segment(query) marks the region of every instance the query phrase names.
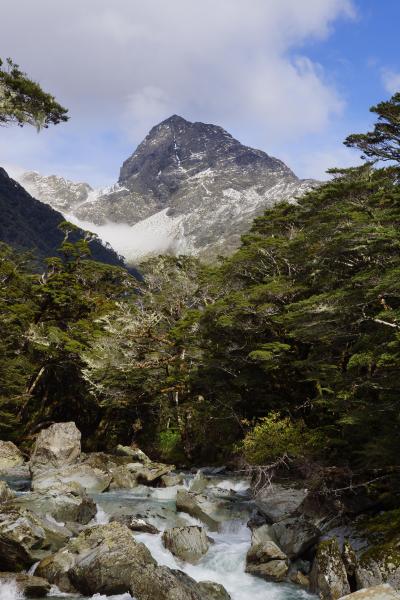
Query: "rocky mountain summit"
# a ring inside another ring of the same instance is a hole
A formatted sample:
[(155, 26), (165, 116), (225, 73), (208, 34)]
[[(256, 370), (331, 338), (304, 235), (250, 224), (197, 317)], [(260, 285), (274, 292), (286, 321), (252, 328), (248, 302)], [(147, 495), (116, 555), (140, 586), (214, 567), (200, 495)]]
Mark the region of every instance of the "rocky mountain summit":
[[(177, 115), (173, 115), (152, 129), (136, 150), (122, 165), (118, 182), (109, 189), (95, 192), (86, 184), (75, 184), (54, 176), (41, 178), (38, 174), (26, 173), (20, 180), (33, 195), (79, 220), (93, 225), (94, 230), (112, 243), (130, 262), (147, 253), (156, 252), (189, 253), (211, 260), (220, 254), (227, 255), (238, 246), (242, 234), (247, 231), (253, 219), (270, 206), (283, 199), (291, 200), (315, 186), (314, 180), (301, 180), (281, 161), (261, 151), (243, 145), (222, 128), (214, 125), (188, 121)], [(111, 240), (101, 231), (102, 227), (109, 229), (111, 224), (129, 226), (129, 230)], [(146, 237), (146, 244), (141, 249), (140, 241)]]

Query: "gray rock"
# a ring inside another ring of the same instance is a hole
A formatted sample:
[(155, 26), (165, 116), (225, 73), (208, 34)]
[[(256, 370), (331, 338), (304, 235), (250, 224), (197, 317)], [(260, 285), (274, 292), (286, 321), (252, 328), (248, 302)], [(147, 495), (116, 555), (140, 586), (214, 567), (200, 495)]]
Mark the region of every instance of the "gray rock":
[(204, 475), (201, 471), (198, 471), (192, 481), (189, 488), (190, 491), (196, 493), (200, 493), (204, 491), (210, 483), (210, 479)]
[(246, 555), (246, 572), (262, 577), (270, 581), (283, 581), (287, 576), (289, 569), (287, 556), (282, 551), (273, 540), (270, 539), (267, 525), (252, 531), (252, 541), (251, 546)]
[(37, 575), (44, 577), (64, 591), (69, 592), (76, 590), (88, 595), (99, 593), (111, 595), (130, 591), (130, 587), (132, 570), (143, 567), (148, 564), (156, 564), (147, 548), (142, 544), (136, 543), (129, 530), (121, 524), (115, 522), (107, 525), (97, 525), (84, 531), (55, 554), (41, 561), (36, 570)]
[(175, 465), (169, 465), (161, 463), (155, 463), (151, 462), (140, 467), (140, 468), (133, 470), (131, 463), (127, 466), (133, 473), (137, 474), (137, 478), (138, 482), (147, 485), (152, 485), (159, 481), (164, 476), (168, 474), (175, 469)]
[(85, 490), (89, 492), (102, 492), (109, 488), (112, 479), (112, 475), (91, 467), (87, 464), (72, 464), (62, 468), (45, 471), (41, 471), (32, 478), (32, 489), (35, 491), (43, 491), (50, 490), (56, 487), (74, 484), (78, 484)]
[(12, 571), (20, 571), (29, 567), (43, 557), (57, 550), (66, 543), (71, 535), (70, 531), (51, 522), (47, 519), (41, 519), (31, 511), (23, 508), (15, 508), (3, 505), (0, 514), (0, 563), (4, 569)]
[(141, 450), (135, 447), (129, 446), (118, 445), (116, 448), (116, 455), (127, 457), (134, 460), (129, 461), (132, 462), (137, 461), (146, 464), (151, 462), (150, 458)]
[(338, 600), (400, 600), (400, 596), (391, 586), (387, 584), (376, 586), (365, 589), (362, 589), (351, 594), (342, 597)]
[(291, 572), (289, 577), (291, 582), (302, 587), (308, 590), (310, 586), (310, 582), (309, 577), (300, 571), (294, 571)]
[(118, 523), (114, 522), (107, 525), (98, 525), (85, 530), (54, 555), (41, 561), (37, 568), (36, 573), (54, 583), (63, 591), (73, 593), (77, 591), (88, 596), (99, 593), (109, 595), (129, 592), (138, 600), (149, 600), (155, 598), (159, 600), (202, 600), (196, 582), (183, 573), (158, 566), (145, 545), (135, 541), (129, 529)]
[(359, 588), (364, 588), (381, 585), (386, 583), (392, 586), (395, 590), (400, 590), (400, 562), (399, 539), (395, 540), (391, 543), (375, 546), (370, 548), (360, 556), (356, 568), (356, 580)]
[(290, 559), (294, 559), (300, 556), (313, 545), (317, 543), (321, 533), (318, 528), (304, 517), (293, 517), (284, 519), (270, 526), (270, 530), (272, 537), (278, 545)]
[(133, 489), (139, 485), (138, 480), (138, 473), (129, 469), (126, 465), (121, 465), (111, 469), (110, 473), (112, 478), (110, 486), (110, 489)]
[(213, 514), (214, 508), (212, 504), (205, 497), (188, 492), (185, 490), (177, 490), (176, 506), (178, 511), (186, 512), (193, 517), (197, 518), (203, 522), (209, 527), (211, 531), (218, 531), (221, 522), (217, 520)]
[(12, 491), (9, 487), (5, 481), (0, 481), (0, 503), (8, 501), (14, 498), (16, 493)]
[(231, 597), (226, 590), (222, 585), (214, 582), (208, 581), (202, 581), (198, 583), (198, 587), (205, 600), (231, 600)]
[(76, 522), (82, 524), (87, 524), (95, 517), (97, 510), (95, 502), (85, 494), (81, 495), (72, 493), (70, 491), (48, 490), (43, 493), (37, 492), (21, 495), (13, 499), (11, 505), (17, 508), (20, 507), (29, 509), (40, 517), (45, 518), (49, 515), (58, 522)]
[(255, 503), (259, 511), (266, 516), (268, 520), (274, 523), (283, 519), (292, 516), (298, 509), (308, 494), (307, 489), (288, 487), (278, 484), (268, 487), (257, 494), (255, 498)]
[(117, 522), (124, 525), (134, 532), (143, 533), (158, 534), (159, 530), (153, 525), (146, 520), (128, 515), (121, 515), (119, 516), (115, 516), (110, 519), (110, 522)]
[(27, 574), (19, 573), (0, 572), (0, 583), (8, 583), (15, 582), (16, 585), (19, 592), (28, 598), (43, 598), (49, 593), (51, 586), (45, 579)]
[(204, 529), (197, 526), (189, 526), (187, 527), (176, 527), (165, 530), (162, 536), (162, 540), (165, 547), (174, 555), (183, 560), (192, 564), (197, 564), (202, 557), (207, 553), (210, 543)]
[(23, 465), (24, 461), (24, 458), (22, 454), (15, 444), (10, 441), (0, 441), (0, 472), (6, 472), (16, 467)]
[(335, 600), (351, 592), (344, 563), (342, 559), (340, 549), (336, 537), (319, 543), (310, 576), (310, 588), (312, 592), (319, 593), (321, 600)]
[(33, 476), (41, 471), (46, 471), (74, 464), (79, 459), (81, 452), (81, 434), (74, 422), (68, 422), (64, 423), (56, 423), (45, 429), (41, 430), (37, 437), (30, 461), (30, 468)]
[(171, 473), (161, 476), (160, 481), (163, 487), (171, 487), (175, 486), (180, 485), (183, 483), (183, 476)]
[(265, 563), (255, 564), (248, 564), (246, 567), (246, 572), (251, 574), (262, 578), (268, 581), (279, 582), (285, 581), (288, 573), (289, 568), (287, 562), (283, 560), (271, 560)]

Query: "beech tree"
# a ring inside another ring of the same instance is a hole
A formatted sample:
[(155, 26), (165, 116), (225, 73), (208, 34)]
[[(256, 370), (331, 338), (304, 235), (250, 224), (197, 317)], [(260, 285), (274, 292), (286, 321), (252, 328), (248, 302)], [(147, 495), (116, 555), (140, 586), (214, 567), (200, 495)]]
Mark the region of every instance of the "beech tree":
[(400, 161), (400, 91), (392, 96), (390, 100), (381, 102), (375, 106), (371, 107), (370, 111), (378, 115), (378, 120), (375, 124), (373, 131), (368, 132), (364, 134), (353, 134), (347, 137), (344, 143), (349, 147), (358, 147), (363, 153), (363, 158), (371, 158), (375, 161)]
[(59, 104), (52, 95), (42, 90), (41, 86), (32, 80), (9, 58), (4, 63), (0, 58), (0, 125), (16, 124), (22, 127), (27, 124), (35, 126), (38, 130), (42, 128), (46, 128), (52, 124), (56, 125), (69, 119), (67, 115), (68, 110)]

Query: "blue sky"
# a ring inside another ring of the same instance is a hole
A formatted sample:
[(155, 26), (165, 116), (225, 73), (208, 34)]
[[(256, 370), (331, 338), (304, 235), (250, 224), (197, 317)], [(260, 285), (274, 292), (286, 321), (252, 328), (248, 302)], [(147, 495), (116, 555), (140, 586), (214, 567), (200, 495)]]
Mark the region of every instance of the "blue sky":
[(0, 133), (0, 163), (11, 171), (35, 169), (45, 174), (55, 173), (96, 186), (105, 186), (116, 181), (121, 162), (130, 155), (152, 125), (174, 113), (189, 119), (215, 123), (223, 126), (241, 141), (283, 159), (299, 176), (322, 178), (327, 167), (354, 164), (358, 159), (356, 153), (343, 147), (342, 141), (348, 133), (365, 130), (374, 121), (367, 108), (400, 88), (400, 43), (398, 33), (400, 18), (400, 2), (396, 0), (215, 0), (117, 0), (57, 0), (3, 0), (0, 26), (0, 57), (11, 56), (31, 75), (70, 109), (71, 121), (38, 134), (30, 129), (3, 128)]

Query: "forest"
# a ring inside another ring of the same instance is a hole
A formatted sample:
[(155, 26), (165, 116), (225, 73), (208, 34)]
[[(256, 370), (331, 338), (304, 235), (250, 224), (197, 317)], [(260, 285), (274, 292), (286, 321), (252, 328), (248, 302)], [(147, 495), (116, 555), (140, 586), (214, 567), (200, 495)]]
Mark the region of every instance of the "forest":
[(392, 502), (398, 485), (400, 431), (398, 381), (400, 361), (400, 264), (399, 253), (400, 93), (370, 109), (377, 118), (373, 131), (349, 136), (344, 143), (363, 152), (363, 165), (330, 172), (330, 179), (294, 203), (280, 203), (257, 219), (234, 255), (210, 266), (188, 256), (157, 256), (140, 264), (141, 278), (136, 278), (123, 268), (91, 261), (91, 235), (74, 242), (72, 226), (66, 222), (59, 225), (64, 236), (58, 255), (47, 260), (45, 269), (39, 268), (34, 256), (0, 245), (0, 439), (10, 439), (28, 449), (36, 432), (45, 424), (72, 419), (81, 429), (86, 449), (102, 450), (134, 442), (155, 457), (184, 466), (208, 463), (265, 466), (281, 461), (292, 469), (317, 471), (329, 477), (364, 483)]

